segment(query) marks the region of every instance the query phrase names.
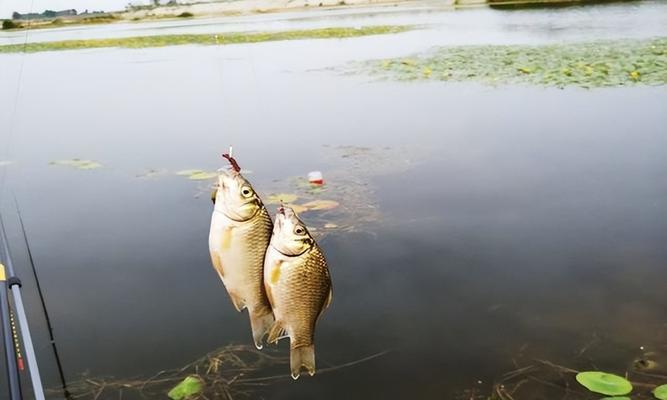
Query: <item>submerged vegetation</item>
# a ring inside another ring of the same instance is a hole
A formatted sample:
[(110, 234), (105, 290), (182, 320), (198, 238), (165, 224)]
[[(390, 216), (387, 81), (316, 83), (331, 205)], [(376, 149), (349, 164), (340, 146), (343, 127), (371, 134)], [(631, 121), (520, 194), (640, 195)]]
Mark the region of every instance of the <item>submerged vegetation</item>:
[[(147, 398), (170, 398), (174, 400), (197, 399), (212, 399), (229, 400), (241, 398), (257, 398), (258, 392), (271, 383), (292, 379), (289, 374), (267, 375), (266, 371), (273, 371), (272, 367), (289, 364), (289, 358), (277, 356), (277, 346), (260, 351), (249, 345), (226, 345), (180, 368), (161, 371), (148, 378), (124, 379), (85, 376), (67, 385), (69, 393), (76, 399), (101, 399), (106, 398), (121, 399), (125, 397), (134, 398), (138, 395)], [(385, 351), (343, 364), (319, 369), (317, 375), (328, 373), (373, 360), (389, 352)], [(62, 394), (62, 387), (49, 390), (50, 394)]]
[(135, 48), (162, 47), (166, 46), (195, 44), (202, 45), (219, 45), (252, 43), (287, 40), (310, 39), (344, 38), (373, 35), (396, 33), (408, 30), (411, 27), (399, 26), (371, 26), (373, 27), (349, 28), (345, 27), (287, 31), (279, 32), (249, 33), (201, 34), (164, 35), (136, 37), (78, 40), (70, 40), (50, 42), (0, 46), (0, 53), (6, 53), (23, 52), (34, 52), (112, 47)]
[[(250, 346), (236, 345), (229, 345), (216, 350), (189, 364), (177, 369), (161, 371), (149, 378), (124, 379), (95, 377), (84, 377), (77, 381), (68, 384), (68, 390), (76, 398), (92, 399), (105, 398), (121, 398), (125, 395), (130, 396), (137, 395), (149, 397), (164, 398), (167, 394), (174, 399), (188, 398), (188, 392), (201, 398), (231, 399), (240, 396), (247, 396), (254, 392), (268, 378), (255, 375), (261, 370), (275, 365), (284, 364), (289, 361), (275, 355), (275, 351), (259, 351)], [(269, 377), (267, 381), (284, 378), (285, 377)], [(62, 389), (52, 389), (52, 393), (59, 394)]]
[(473, 81), (491, 84), (531, 84), (561, 87), (567, 86), (596, 87), (640, 84), (661, 85), (667, 84), (667, 37), (647, 40), (627, 40), (530, 46), (519, 45), (467, 46), (441, 48), (429, 53), (410, 58), (376, 60), (364, 65), (371, 73), (391, 79), (406, 80)]

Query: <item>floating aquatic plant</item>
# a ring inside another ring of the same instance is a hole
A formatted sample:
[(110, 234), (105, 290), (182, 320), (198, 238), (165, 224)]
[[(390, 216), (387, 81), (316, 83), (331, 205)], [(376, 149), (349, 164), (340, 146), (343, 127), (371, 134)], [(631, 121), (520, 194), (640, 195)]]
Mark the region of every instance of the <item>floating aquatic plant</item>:
[(154, 169), (150, 168), (152, 169), (148, 169), (141, 173), (136, 175), (137, 178), (142, 178), (147, 179), (156, 177), (167, 173), (167, 170), (163, 169)]
[(266, 204), (292, 203), (300, 197), (296, 194), (290, 193), (280, 193), (276, 194), (272, 194), (266, 197)]
[(73, 158), (74, 159), (60, 160), (52, 161), (48, 164), (53, 165), (57, 165), (70, 167), (75, 168), (81, 170), (89, 170), (101, 168), (102, 164), (98, 162), (92, 160)]
[(173, 400), (183, 400), (188, 398), (201, 392), (202, 388), (202, 383), (201, 379), (197, 376), (188, 376), (182, 381), (168, 392), (168, 397)]
[(305, 203), (301, 205), (310, 211), (317, 211), (330, 210), (338, 207), (339, 203), (335, 201), (331, 200), (316, 200)]
[(597, 371), (585, 371), (577, 374), (576, 379), (579, 383), (591, 391), (597, 393), (614, 396), (627, 394), (631, 392), (633, 388), (631, 383), (626, 379), (620, 376), (609, 373)]
[(207, 180), (216, 178), (219, 174), (216, 172), (209, 172), (204, 171), (196, 173), (195, 173), (189, 176), (188, 179), (193, 180)]
[(300, 214), (304, 212), (308, 211), (308, 208), (298, 204), (291, 204), (287, 203), (289, 204), (285, 204), (285, 206), (291, 208), (295, 213)]
[(657, 399), (662, 400), (667, 400), (667, 384), (663, 384), (663, 385), (657, 387), (653, 390), (653, 394)]
[(186, 177), (191, 180), (206, 180), (215, 178), (219, 175), (217, 172), (201, 170), (199, 169), (186, 169), (188, 170), (183, 170), (176, 172), (176, 175), (182, 176)]
[(592, 87), (633, 85), (637, 84), (660, 85), (667, 84), (667, 38), (654, 39), (603, 41), (531, 46), (519, 45), (464, 46), (443, 48), (409, 58), (386, 59), (364, 63), (362, 67), (372, 74), (399, 80), (478, 81), (491, 84), (531, 84), (561, 87), (569, 86)]

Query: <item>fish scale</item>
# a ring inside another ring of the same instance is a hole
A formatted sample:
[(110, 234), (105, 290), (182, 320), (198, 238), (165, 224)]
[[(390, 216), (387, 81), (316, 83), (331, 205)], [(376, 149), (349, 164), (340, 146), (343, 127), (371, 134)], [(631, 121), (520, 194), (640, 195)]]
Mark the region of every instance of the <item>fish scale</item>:
[(290, 348), (296, 348), (313, 344), (315, 323), (325, 304), (330, 287), (330, 278), (325, 259), (319, 247), (315, 246), (312, 250), (302, 256), (294, 257), (283, 263), (281, 267), (280, 280), (272, 292), (276, 308), (281, 310), (275, 313), (279, 315), (278, 319), (284, 322), (285, 328), (291, 336)]
[(248, 307), (254, 307), (257, 309), (271, 312), (266, 294), (263, 287), (263, 264), (266, 248), (270, 239), (269, 234), (272, 228), (272, 222), (267, 210), (263, 207), (257, 216), (245, 227), (238, 229), (238, 234), (233, 234), (233, 243), (237, 244), (243, 253), (247, 254), (247, 262), (244, 268), (248, 277), (247, 285), (248, 287), (247, 294), (242, 296), (244, 301)]

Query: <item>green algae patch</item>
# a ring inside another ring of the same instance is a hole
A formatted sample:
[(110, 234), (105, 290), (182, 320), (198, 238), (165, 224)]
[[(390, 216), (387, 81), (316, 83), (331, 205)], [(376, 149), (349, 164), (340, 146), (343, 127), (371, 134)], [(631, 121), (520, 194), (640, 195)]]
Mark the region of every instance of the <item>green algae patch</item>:
[(220, 45), (254, 43), (273, 41), (312, 39), (347, 38), (372, 35), (388, 34), (404, 32), (412, 28), (405, 26), (370, 26), (372, 27), (350, 28), (345, 27), (286, 31), (280, 32), (248, 33), (201, 34), (163, 35), (120, 38), (78, 40), (71, 40), (36, 43), (27, 43), (24, 50), (24, 44), (0, 46), (0, 53), (33, 52), (115, 47), (124, 48), (140, 48), (161, 47), (177, 45)]
[(439, 48), (427, 53), (403, 58), (376, 60), (362, 64), (361, 69), (373, 75), (393, 80), (474, 81), (490, 84), (526, 84), (561, 87), (572, 86), (587, 87), (608, 87), (643, 84), (648, 85), (667, 85), (667, 38), (656, 39), (604, 41), (532, 46), (518, 45), (468, 46)]

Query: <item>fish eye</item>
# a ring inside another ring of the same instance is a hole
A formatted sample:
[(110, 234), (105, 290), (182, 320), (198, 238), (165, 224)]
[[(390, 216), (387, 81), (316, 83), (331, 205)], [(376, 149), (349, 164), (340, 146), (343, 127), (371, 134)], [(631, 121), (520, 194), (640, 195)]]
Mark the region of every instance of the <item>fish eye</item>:
[(241, 190), (241, 194), (245, 197), (247, 198), (251, 196), (253, 192), (252, 189), (247, 186), (244, 186)]
[(298, 226), (294, 229), (294, 233), (297, 235), (304, 235), (306, 232), (305, 228), (302, 226)]

